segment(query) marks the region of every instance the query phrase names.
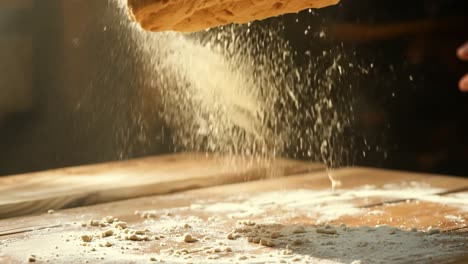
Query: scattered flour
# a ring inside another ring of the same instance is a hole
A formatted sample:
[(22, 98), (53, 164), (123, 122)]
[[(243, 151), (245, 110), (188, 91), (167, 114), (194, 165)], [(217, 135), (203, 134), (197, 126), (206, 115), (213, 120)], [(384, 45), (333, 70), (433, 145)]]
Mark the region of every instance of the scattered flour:
[[(270, 219), (277, 220), (281, 218), (287, 218), (299, 212), (305, 216), (314, 218), (321, 222), (325, 223), (347, 215), (355, 215), (365, 213), (365, 209), (355, 205), (352, 201), (359, 198), (384, 197), (396, 200), (409, 200), (415, 198), (421, 201), (425, 201), (446, 204), (452, 204), (464, 210), (468, 210), (468, 197), (462, 195), (454, 196), (450, 195), (442, 196), (436, 194), (442, 192), (442, 189), (430, 187), (430, 186), (413, 182), (409, 182), (402, 185), (385, 185), (379, 188), (372, 186), (365, 186), (360, 188), (354, 189), (322, 190), (309, 190), (302, 189), (268, 192), (256, 195), (249, 195), (247, 199), (243, 195), (227, 198), (229, 202), (215, 203), (210, 203), (203, 205), (197, 202), (199, 209), (203, 208), (205, 212), (223, 212), (227, 217), (235, 219), (262, 216), (266, 219)], [(275, 210), (284, 213), (279, 216), (265, 216), (265, 212)], [(380, 215), (382, 212), (378, 210), (374, 210), (367, 213), (374, 215)]]
[[(365, 226), (330, 225), (325, 223), (337, 217), (356, 213), (352, 208), (361, 212), (367, 210), (348, 201), (353, 198), (391, 197), (397, 199), (415, 198), (433, 203), (459, 208), (459, 213), (445, 215), (446, 220), (463, 224), (466, 220), (464, 212), (468, 211), (467, 197), (461, 194), (440, 196), (434, 194), (443, 191), (429, 186), (410, 183), (400, 185), (388, 185), (379, 190), (372, 186), (354, 189), (329, 191), (295, 190), (265, 193), (248, 197), (238, 196), (225, 198), (227, 202), (193, 201), (197, 206), (176, 207), (162, 211), (151, 210), (137, 212), (141, 217), (153, 212), (158, 216), (138, 218), (138, 224), (132, 224), (111, 216), (89, 220), (85, 226), (77, 223), (60, 232), (45, 229), (28, 232), (28, 239), (9, 239), (0, 243), (0, 261), (3, 253), (17, 258), (18, 262), (24, 261), (25, 255), (34, 254), (38, 262), (67, 263), (72, 259), (104, 263), (146, 263), (150, 261), (161, 263), (318, 263), (332, 264), (345, 263), (406, 263), (410, 262), (433, 263), (448, 259), (452, 256), (466, 254), (468, 247), (468, 237), (461, 233), (442, 232), (438, 225), (422, 230), (409, 226), (402, 228), (387, 225)], [(254, 217), (236, 218), (231, 213), (237, 210), (255, 211)], [(332, 206), (344, 202), (346, 206)], [(69, 222), (80, 222), (74, 218)], [(339, 212), (331, 213), (332, 209)], [(333, 204), (327, 207), (326, 203)]]

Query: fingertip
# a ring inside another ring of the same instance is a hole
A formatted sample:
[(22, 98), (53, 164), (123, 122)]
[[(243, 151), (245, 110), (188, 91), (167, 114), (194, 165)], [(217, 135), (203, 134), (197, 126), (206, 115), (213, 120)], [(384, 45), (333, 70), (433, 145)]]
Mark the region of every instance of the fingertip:
[(459, 82), (459, 89), (463, 92), (468, 92), (468, 74), (466, 74)]
[(457, 49), (457, 54), (458, 58), (459, 58), (463, 60), (468, 60), (468, 42), (464, 42), (466, 43), (461, 46), (461, 47)]

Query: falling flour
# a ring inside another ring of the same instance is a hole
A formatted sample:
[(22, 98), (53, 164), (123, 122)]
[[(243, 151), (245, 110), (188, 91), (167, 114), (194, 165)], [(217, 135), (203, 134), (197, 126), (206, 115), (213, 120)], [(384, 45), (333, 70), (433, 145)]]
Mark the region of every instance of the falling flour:
[[(252, 162), (268, 162), (272, 157), (285, 156), (304, 158), (323, 162), (332, 167), (352, 164), (353, 153), (347, 147), (354, 141), (348, 136), (344, 138), (344, 132), (351, 124), (353, 98), (344, 95), (336, 96), (337, 85), (349, 72), (360, 71), (359, 66), (350, 67), (347, 58), (343, 55), (340, 47), (315, 54), (308, 50), (302, 55), (295, 52), (284, 36), (284, 26), (279, 23), (271, 25), (259, 23), (229, 26), (186, 35), (172, 32), (154, 33), (144, 31), (127, 19), (126, 0), (109, 0), (109, 20), (116, 22), (106, 26), (106, 31), (118, 32), (119, 50), (112, 50), (111, 57), (131, 58), (138, 61), (132, 70), (135, 75), (134, 88), (141, 97), (141, 105), (135, 108), (134, 120), (140, 132), (137, 138), (148, 141), (160, 138), (168, 139), (166, 134), (162, 137), (145, 134), (151, 124), (146, 121), (147, 114), (161, 116), (176, 150), (207, 152), (239, 157)], [(307, 37), (322, 38), (325, 33), (308, 34)], [(129, 131), (118, 132), (130, 141)], [(122, 143), (122, 149), (133, 149)], [(297, 59), (305, 62), (298, 66)], [(126, 155), (123, 150), (121, 157)]]

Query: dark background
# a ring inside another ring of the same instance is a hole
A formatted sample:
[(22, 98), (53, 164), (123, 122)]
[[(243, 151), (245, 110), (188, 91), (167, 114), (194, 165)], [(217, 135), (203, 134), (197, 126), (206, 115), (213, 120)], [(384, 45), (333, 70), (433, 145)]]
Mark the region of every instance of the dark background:
[[(405, 170), (468, 176), (468, 94), (463, 94), (457, 90), (458, 79), (468, 71), (467, 63), (459, 62), (455, 56), (456, 48), (468, 40), (468, 18), (465, 0), (378, 1), (372, 0), (343, 0), (338, 6), (271, 19), (285, 25), (284, 35), (298, 55), (294, 58), (299, 66), (304, 62), (301, 55), (306, 51), (320, 53), (324, 50), (338, 50), (352, 65), (361, 65), (368, 70), (368, 74), (351, 73), (337, 83), (336, 96), (351, 96), (353, 123), (348, 133), (355, 143), (352, 147), (357, 154), (348, 162), (340, 165), (360, 165)], [(32, 73), (29, 90), (31, 99), (27, 107), (13, 108), (0, 108), (0, 175), (4, 175), (69, 166), (123, 159), (170, 152), (173, 148), (168, 139), (170, 133), (159, 120), (155, 110), (145, 108), (147, 101), (142, 102), (142, 92), (132, 89), (142, 80), (135, 80), (133, 70), (140, 63), (131, 57), (118, 29), (112, 27), (120, 22), (112, 15), (113, 10), (105, 1), (77, 0), (36, 0), (29, 6), (0, 8), (0, 38), (30, 38), (32, 53), (31, 59)], [(12, 59), (3, 55), (0, 59), (0, 65), (7, 67), (13, 63)], [(21, 51), (13, 43), (6, 52), (14, 54)], [(15, 96), (5, 92), (0, 95), (14, 102)], [(14, 87), (2, 82), (0, 89), (5, 91)], [(326, 37), (319, 36), (322, 30)], [(304, 35), (306, 29), (311, 33)]]

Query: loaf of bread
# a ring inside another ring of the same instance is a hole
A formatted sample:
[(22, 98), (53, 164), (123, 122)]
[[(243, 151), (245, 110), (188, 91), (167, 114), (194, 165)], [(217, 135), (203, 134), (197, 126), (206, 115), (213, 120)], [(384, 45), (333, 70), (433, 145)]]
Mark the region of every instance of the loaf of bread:
[(128, 0), (128, 4), (131, 16), (145, 29), (151, 31), (168, 31), (193, 32), (217, 26), (226, 25), (232, 23), (238, 23), (240, 24), (263, 19), (289, 13), (295, 13), (308, 8), (321, 8), (327, 6), (336, 4), (340, 0)]

